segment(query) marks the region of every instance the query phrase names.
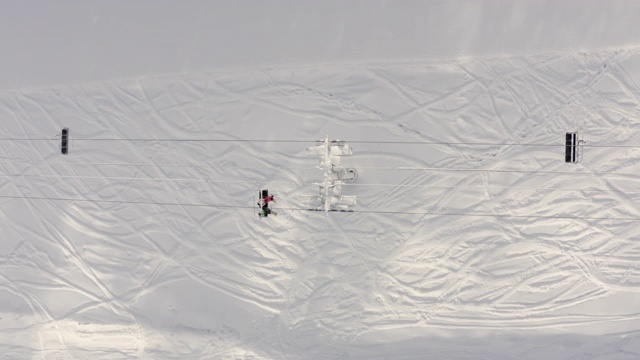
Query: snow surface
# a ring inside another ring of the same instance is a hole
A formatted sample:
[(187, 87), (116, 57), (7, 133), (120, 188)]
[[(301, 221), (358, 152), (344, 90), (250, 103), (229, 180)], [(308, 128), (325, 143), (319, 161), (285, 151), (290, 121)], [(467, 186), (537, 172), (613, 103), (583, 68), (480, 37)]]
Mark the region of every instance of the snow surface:
[[(636, 20), (640, 3), (629, 1), (508, 1), (139, 2), (1, 2), (0, 140), (0, 359), (640, 359), (640, 188), (639, 173), (640, 37)], [(357, 213), (300, 212), (296, 197), (315, 194), (321, 172), (303, 150), (326, 135), (348, 141), (355, 151), (343, 163), (358, 169), (358, 182), (343, 189), (358, 198)], [(564, 132), (577, 129), (587, 142), (580, 165), (564, 164)], [(279, 216), (260, 220), (253, 209), (258, 188), (267, 188), (276, 194)], [(69, 156), (60, 155), (56, 133), (69, 126), (72, 139)]]

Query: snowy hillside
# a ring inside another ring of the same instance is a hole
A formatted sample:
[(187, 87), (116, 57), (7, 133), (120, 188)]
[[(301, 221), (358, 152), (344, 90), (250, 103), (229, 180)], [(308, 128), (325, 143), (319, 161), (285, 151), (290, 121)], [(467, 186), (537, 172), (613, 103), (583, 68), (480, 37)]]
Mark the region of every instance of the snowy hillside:
[[(20, 50), (2, 60), (0, 118), (0, 359), (640, 359), (640, 117), (640, 36), (634, 35), (636, 2), (566, 2), (557, 9), (553, 2), (336, 2), (221, 3), (162, 4), (142, 17), (143, 5), (67, 2), (52, 10), (52, 19), (72, 25), (41, 37), (25, 31), (23, 38), (1, 35), (7, 49)], [(326, 136), (348, 141), (355, 153), (343, 159), (345, 166), (358, 169), (358, 181), (344, 186), (344, 193), (357, 196), (358, 204), (353, 213), (310, 212), (297, 199), (317, 193), (322, 174), (316, 157), (305, 156), (305, 148)], [(586, 142), (580, 164), (564, 163), (564, 134), (577, 129)], [(255, 202), (260, 187), (276, 193), (278, 216), (259, 219)], [(26, 62), (46, 43), (62, 51), (49, 54), (61, 62), (80, 56), (54, 73), (55, 62)], [(48, 4), (1, 5), (15, 12), (18, 29), (27, 29), (20, 17), (41, 25), (33, 8)], [(58, 134), (64, 126), (72, 132), (69, 155), (60, 155)], [(231, 44), (228, 52), (217, 53), (207, 42)], [(87, 30), (72, 41), (66, 35), (75, 26)], [(196, 38), (186, 24), (208, 33)], [(422, 41), (436, 29), (440, 32), (431, 43)], [(158, 42), (138, 46), (146, 35)], [(204, 21), (207, 11), (221, 19)], [(132, 61), (118, 51), (127, 48)]]

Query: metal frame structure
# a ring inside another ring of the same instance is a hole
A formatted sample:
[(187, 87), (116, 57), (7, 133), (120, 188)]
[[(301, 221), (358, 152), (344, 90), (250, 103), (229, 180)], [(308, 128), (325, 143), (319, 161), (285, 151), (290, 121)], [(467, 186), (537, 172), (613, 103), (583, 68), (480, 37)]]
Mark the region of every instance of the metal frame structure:
[(316, 146), (310, 147), (306, 149), (306, 154), (312, 156), (320, 156), (320, 169), (324, 170), (324, 180), (320, 183), (316, 183), (319, 188), (319, 195), (302, 198), (311, 208), (308, 210), (323, 211), (351, 211), (356, 203), (356, 197), (352, 195), (342, 195), (342, 183), (355, 181), (358, 176), (356, 169), (342, 167), (342, 157), (347, 156), (352, 154), (352, 149), (346, 142), (338, 140), (329, 140), (328, 135), (325, 139), (317, 142)]

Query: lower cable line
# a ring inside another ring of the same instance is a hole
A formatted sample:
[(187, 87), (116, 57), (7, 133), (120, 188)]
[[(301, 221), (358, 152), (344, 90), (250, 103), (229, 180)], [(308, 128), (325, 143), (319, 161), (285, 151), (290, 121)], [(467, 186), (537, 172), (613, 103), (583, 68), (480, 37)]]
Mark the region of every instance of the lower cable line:
[[(554, 191), (580, 192), (619, 193), (627, 195), (640, 194), (640, 191), (634, 190), (625, 191), (621, 190), (590, 188), (568, 187), (512, 186), (484, 185), (448, 185), (426, 184), (404, 184), (382, 183), (345, 183), (341, 186), (352, 187), (380, 187), (403, 188), (449, 189), (475, 189), (491, 191), (518, 190), (545, 191), (549, 190)], [(257, 184), (265, 182), (259, 179), (241, 180), (223, 180), (219, 181), (206, 178), (187, 177), (181, 178), (145, 177), (103, 176), (68, 175), (50, 174), (16, 174), (0, 173), (0, 178), (41, 178), (64, 179), (95, 180), (111, 181), (115, 180), (138, 181), (177, 182), (196, 182), (214, 184)], [(294, 184), (306, 186), (309, 185), (316, 185), (316, 183), (300, 183), (293, 181), (269, 181), (269, 184)], [(625, 173), (618, 173), (618, 175), (633, 175)]]
[[(442, 216), (462, 217), (501, 218), (534, 219), (559, 220), (588, 220), (593, 221), (612, 220), (636, 222), (640, 221), (640, 217), (611, 217), (607, 216), (601, 217), (565, 215), (525, 215), (503, 214), (477, 213), (449, 212), (413, 211), (362, 210), (353, 210), (345, 213), (382, 214), (411, 215)], [(132, 201), (77, 198), (26, 196), (0, 195), (4, 199), (27, 200), (70, 202), (102, 203), (121, 204), (171, 206), (196, 207), (204, 207), (230, 210), (231, 209), (255, 209), (255, 206), (239, 205), (226, 205), (199, 203), (166, 202), (148, 201)], [(280, 207), (276, 210), (300, 211), (323, 212), (310, 209), (294, 207)]]
[(50, 201), (73, 202), (103, 203), (124, 204), (149, 205), (179, 206), (200, 207), (227, 208), (231, 209), (235, 208), (239, 209), (254, 208), (251, 206), (242, 206), (228, 205), (188, 203), (172, 202), (140, 201), (107, 200), (99, 199), (75, 198), (52, 197), (22, 196), (0, 195), (0, 198), (9, 199), (16, 199), (35, 200)]

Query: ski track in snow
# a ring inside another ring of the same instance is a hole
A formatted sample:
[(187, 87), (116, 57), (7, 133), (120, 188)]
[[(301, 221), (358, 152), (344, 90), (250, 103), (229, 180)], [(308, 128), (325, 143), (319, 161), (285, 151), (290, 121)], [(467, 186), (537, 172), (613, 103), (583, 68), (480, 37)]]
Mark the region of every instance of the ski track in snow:
[[(3, 196), (90, 199), (97, 202), (3, 198), (0, 202), (0, 326), (2, 358), (101, 358), (264, 359), (343, 358), (630, 359), (640, 357), (640, 228), (638, 222), (614, 218), (640, 218), (640, 183), (631, 175), (640, 172), (640, 152), (635, 148), (596, 148), (588, 145), (639, 145), (640, 48), (477, 58), (444, 62), (424, 61), (245, 69), (226, 73), (198, 72), (0, 93), (3, 138), (26, 140), (1, 141), (0, 184)], [(509, 215), (533, 217), (485, 217), (366, 213), (316, 213), (283, 209), (300, 206), (295, 197), (313, 194), (320, 175), (316, 158), (304, 156), (304, 148), (326, 135), (350, 141), (385, 141), (518, 144), (477, 146), (466, 145), (352, 144), (355, 153), (343, 162), (360, 170), (358, 182), (343, 191), (359, 196), (357, 210)], [(189, 206), (193, 204), (253, 206), (258, 188), (267, 188), (277, 195), (280, 216), (259, 220), (254, 210)], [(564, 131), (579, 130), (587, 142), (583, 162), (575, 166), (563, 163)], [(217, 142), (125, 140), (146, 139), (310, 140), (306, 143), (228, 141)], [(63, 126), (72, 129), (69, 156), (59, 156), (57, 134)], [(419, 170), (419, 168), (486, 169), (478, 172)], [(122, 203), (118, 202), (159, 202), (165, 205)], [(526, 144), (559, 144), (549, 148)], [(396, 186), (357, 186), (383, 183)]]

